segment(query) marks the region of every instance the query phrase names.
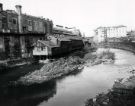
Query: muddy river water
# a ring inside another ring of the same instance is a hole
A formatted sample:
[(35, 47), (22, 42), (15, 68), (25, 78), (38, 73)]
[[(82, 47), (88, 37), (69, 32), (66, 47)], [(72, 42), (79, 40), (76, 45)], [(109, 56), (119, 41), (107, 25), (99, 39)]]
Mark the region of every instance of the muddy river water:
[[(84, 106), (84, 102), (89, 98), (95, 97), (98, 93), (104, 92), (108, 92), (106, 91), (111, 88), (114, 82), (117, 78), (123, 78), (127, 77), (131, 75), (132, 74), (128, 72), (135, 68), (135, 55), (132, 53), (127, 51), (116, 49), (111, 49), (109, 50), (115, 53), (115, 59), (114, 63), (108, 64), (101, 64), (93, 66), (85, 66), (82, 70), (82, 71), (76, 74), (70, 75), (67, 76), (56, 80), (49, 83), (35, 86), (27, 87), (9, 88), (3, 91), (1, 96), (0, 94), (0, 106), (50, 106)], [(98, 48), (97, 53), (101, 52), (105, 49), (99, 49)], [(9, 101), (5, 103), (4, 101)]]

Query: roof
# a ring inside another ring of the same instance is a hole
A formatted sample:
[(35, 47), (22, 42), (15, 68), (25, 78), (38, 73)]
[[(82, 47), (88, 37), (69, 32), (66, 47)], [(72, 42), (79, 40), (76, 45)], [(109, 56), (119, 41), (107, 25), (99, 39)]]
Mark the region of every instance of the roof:
[(66, 38), (58, 38), (59, 41), (72, 41), (70, 39)]
[(127, 27), (123, 25), (119, 25), (117, 26), (113, 26), (105, 27), (99, 26), (101, 27), (96, 28), (96, 31), (98, 29), (111, 28), (116, 28)]
[(44, 18), (42, 17), (38, 17), (26, 14), (22, 13), (23, 18), (24, 17), (27, 17), (35, 19), (44, 20)]
[(59, 46), (54, 44), (53, 42), (49, 41), (41, 40), (39, 40), (37, 41), (47, 46), (52, 48), (53, 47), (59, 47)]
[(74, 40), (82, 40), (84, 38), (77, 36), (75, 37), (70, 37), (67, 39)]
[(66, 41), (77, 40), (82, 40), (82, 37), (76, 36), (68, 36), (66, 37), (58, 37), (58, 40), (62, 41)]
[(14, 10), (6, 10), (6, 12), (12, 14), (16, 14), (17, 16), (17, 12)]

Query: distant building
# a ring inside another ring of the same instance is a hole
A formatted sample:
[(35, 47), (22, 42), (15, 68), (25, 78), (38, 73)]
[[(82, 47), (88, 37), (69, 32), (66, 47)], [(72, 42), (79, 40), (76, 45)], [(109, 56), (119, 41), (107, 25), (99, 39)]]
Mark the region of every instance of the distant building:
[(97, 41), (100, 42), (105, 41), (107, 37), (108, 38), (118, 38), (127, 36), (127, 27), (122, 25), (120, 26), (106, 27), (98, 27), (95, 31), (95, 36)]
[(82, 36), (80, 30), (75, 28), (76, 27), (73, 27), (69, 28), (71, 27), (66, 27), (59, 25), (55, 25), (53, 28), (53, 34), (61, 34), (71, 36), (80, 36), (81, 37)]

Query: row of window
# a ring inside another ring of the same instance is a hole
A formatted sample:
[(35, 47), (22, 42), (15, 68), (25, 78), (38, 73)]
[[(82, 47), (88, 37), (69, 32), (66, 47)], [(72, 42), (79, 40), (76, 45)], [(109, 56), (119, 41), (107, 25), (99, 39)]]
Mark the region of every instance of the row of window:
[[(34, 25), (42, 26), (43, 25), (41, 21), (34, 21)], [(32, 20), (25, 20), (24, 22), (29, 25), (32, 26)]]
[(37, 51), (44, 51), (48, 49), (45, 47), (37, 47), (37, 49), (36, 47)]
[[(13, 19), (9, 19), (9, 23), (10, 22), (16, 25), (17, 23), (17, 19), (15, 18), (11, 18)], [(6, 17), (2, 17), (2, 23), (6, 23), (7, 22), (7, 18)]]
[(9, 22), (15, 24), (16, 26), (17, 22), (17, 19), (15, 18), (11, 18), (13, 19), (9, 19)]
[[(112, 31), (108, 30), (106, 31), (102, 31), (103, 35), (105, 33), (125, 33), (127, 31), (123, 30), (114, 30)], [(97, 33), (98, 35), (98, 32)]]

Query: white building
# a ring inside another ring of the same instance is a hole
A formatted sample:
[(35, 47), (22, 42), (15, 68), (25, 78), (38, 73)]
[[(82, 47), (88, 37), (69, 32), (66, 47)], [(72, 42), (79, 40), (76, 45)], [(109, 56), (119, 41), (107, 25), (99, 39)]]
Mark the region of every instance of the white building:
[(125, 37), (127, 34), (127, 27), (122, 25), (120, 26), (106, 27), (98, 27), (95, 31), (95, 39), (99, 42), (100, 42), (104, 41), (106, 37), (109, 38), (116, 38)]

